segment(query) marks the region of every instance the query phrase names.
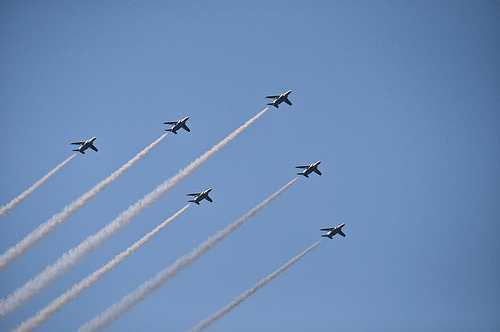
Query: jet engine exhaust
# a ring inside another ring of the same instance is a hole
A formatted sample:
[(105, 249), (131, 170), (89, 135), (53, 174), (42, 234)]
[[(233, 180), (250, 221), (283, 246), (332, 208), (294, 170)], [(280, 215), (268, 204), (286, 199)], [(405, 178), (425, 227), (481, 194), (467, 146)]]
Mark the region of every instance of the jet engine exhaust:
[(240, 218), (203, 242), (187, 254), (180, 258), (171, 265), (158, 273), (156, 276), (145, 282), (123, 298), (80, 328), (78, 332), (99, 330), (109, 325), (121, 316), (129, 311), (137, 304), (163, 285), (177, 276), (182, 271), (225, 238), (241, 226), (296, 182), (299, 178), (295, 178)]
[(41, 185), (45, 182), (53, 175), (64, 166), (72, 159), (77, 155), (74, 154), (58, 165), (52, 170), (48, 173), (26, 190), (15, 198), (10, 202), (0, 208), (0, 218), (6, 215), (9, 211), (13, 209), (22, 201), (26, 198), (32, 193)]
[(85, 278), (63, 294), (49, 303), (46, 307), (40, 310), (33, 316), (19, 325), (14, 331), (30, 331), (36, 328), (55, 314), (62, 308), (78, 297), (81, 293), (98, 281), (126, 258), (138, 250), (143, 245), (149, 241), (152, 237), (156, 235), (171, 222), (183, 213), (191, 205), (188, 204), (154, 229), (117, 256), (102, 267)]
[(304, 251), (292, 259), (284, 265), (274, 272), (259, 282), (242, 294), (236, 298), (226, 306), (221, 309), (217, 312), (207, 318), (191, 329), (190, 332), (200, 331), (215, 323), (219, 319), (231, 311), (261, 288), (268, 284), (272, 280), (278, 276), (287, 269), (302, 258), (311, 251), (322, 242), (323, 239), (321, 239), (315, 243)]

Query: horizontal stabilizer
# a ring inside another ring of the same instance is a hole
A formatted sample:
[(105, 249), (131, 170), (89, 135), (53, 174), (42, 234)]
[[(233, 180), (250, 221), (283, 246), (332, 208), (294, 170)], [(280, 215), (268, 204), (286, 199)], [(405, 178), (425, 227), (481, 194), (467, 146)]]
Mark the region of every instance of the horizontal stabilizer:
[(277, 108), (279, 108), (279, 106), (274, 104), (275, 103), (270, 103), (266, 104), (269, 105), (273, 106)]
[(297, 173), (297, 175), (302, 175), (306, 177), (307, 179), (308, 177), (309, 176), (304, 173)]
[(72, 151), (76, 151), (81, 153), (84, 154), (85, 154), (85, 152), (78, 149), (76, 149)]
[(327, 237), (331, 239), (333, 238), (327, 235), (323, 235), (320, 237)]
[(193, 202), (197, 204), (197, 205), (201, 205), (199, 203), (194, 200), (190, 200), (187, 202)]

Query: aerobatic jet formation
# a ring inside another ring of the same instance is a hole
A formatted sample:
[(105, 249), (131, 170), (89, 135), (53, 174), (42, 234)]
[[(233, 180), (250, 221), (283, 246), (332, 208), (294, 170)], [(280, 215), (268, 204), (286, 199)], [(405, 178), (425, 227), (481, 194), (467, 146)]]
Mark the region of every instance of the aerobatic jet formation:
[(96, 137), (93, 137), (86, 141), (76, 142), (72, 142), (71, 144), (75, 145), (79, 145), (81, 146), (77, 149), (72, 150), (75, 151), (85, 154), (85, 152), (84, 151), (89, 148), (97, 152), (98, 150), (93, 144), (93, 143), (96, 139)]
[(310, 165), (300, 166), (296, 166), (296, 168), (300, 168), (305, 170), (304, 171), (300, 173), (297, 173), (297, 175), (302, 175), (308, 178), (310, 173), (314, 172), (321, 176), (322, 174), (317, 168), (321, 161), (318, 161)]
[(198, 205), (200, 204), (200, 200), (201, 201), (204, 199), (208, 200), (209, 202), (213, 202), (213, 201), (209, 196), (210, 191), (211, 193), (212, 188), (210, 188), (202, 192), (194, 193), (187, 194), (187, 196), (195, 196), (197, 197), (193, 200), (189, 200), (189, 202), (193, 202)]
[(346, 237), (346, 236), (342, 231), (342, 227), (346, 226), (345, 225), (345, 223), (343, 223), (333, 228), (325, 228), (320, 230), (323, 231), (329, 231), (325, 234), (321, 235), (323, 237), (327, 237), (331, 239), (334, 235), (338, 234), (344, 237)]
[(186, 116), (186, 117), (178, 121), (170, 121), (164, 122), (164, 124), (173, 125), (172, 128), (164, 130), (166, 131), (170, 131), (175, 134), (177, 134), (177, 131), (182, 128), (188, 132), (190, 132), (190, 130), (187, 126), (186, 123), (189, 118), (189, 116)]
[(292, 104), (288, 98), (288, 96), (292, 91), (293, 90), (289, 90), (284, 93), (279, 95), (266, 96), (266, 98), (269, 98), (276, 99), (271, 103), (266, 104), (269, 105), (279, 108), (279, 106), (277, 106), (283, 102), (284, 102), (291, 106)]

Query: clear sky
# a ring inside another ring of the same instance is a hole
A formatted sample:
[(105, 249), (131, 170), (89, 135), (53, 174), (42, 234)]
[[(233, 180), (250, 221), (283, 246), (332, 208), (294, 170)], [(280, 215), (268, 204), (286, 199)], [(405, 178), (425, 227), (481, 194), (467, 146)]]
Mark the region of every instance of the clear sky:
[(68, 2), (42, 1), (0, 3), (0, 134), (0, 204), (6, 204), (73, 153), (70, 143), (96, 136), (97, 153), (90, 150), (72, 160), (0, 221), (0, 249), (2, 253), (126, 162), (164, 133), (165, 123), (189, 116), (190, 133), (171, 134), (108, 188), (0, 274), (0, 297), (4, 298), (60, 256), (103, 227), (130, 206), (266, 107), (266, 96), (290, 90), (293, 104), (271, 109), (232, 142), (91, 255), (24, 306), (0, 322), (0, 330), (10, 330), (186, 205), (186, 193), (212, 188), (213, 202), (191, 207), (143, 247), (40, 327), (40, 331), (75, 330), (229, 223), (233, 222), (295, 177), (295, 166), (321, 161), (322, 176), (301, 179), (247, 223), (112, 325), (109, 331), (188, 330), (317, 241), (322, 228), (345, 223), (346, 238), (328, 239), (214, 325), (211, 331), (500, 331), (500, 3), (496, 1), (215, 1)]

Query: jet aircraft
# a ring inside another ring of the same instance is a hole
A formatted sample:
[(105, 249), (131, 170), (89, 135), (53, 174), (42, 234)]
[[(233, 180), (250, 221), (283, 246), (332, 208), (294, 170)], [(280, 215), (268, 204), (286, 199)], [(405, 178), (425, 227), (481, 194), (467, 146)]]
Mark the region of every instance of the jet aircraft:
[(293, 104), (289, 101), (288, 96), (292, 91), (293, 90), (289, 90), (284, 93), (279, 95), (266, 96), (266, 98), (271, 98), (276, 99), (271, 103), (266, 104), (269, 105), (279, 108), (279, 106), (278, 105), (283, 102), (284, 102), (291, 106)]
[(187, 194), (187, 196), (195, 196), (197, 197), (193, 200), (189, 200), (189, 202), (193, 202), (197, 204), (198, 205), (201, 203), (198, 203), (204, 199), (208, 200), (209, 202), (213, 202), (213, 201), (209, 196), (210, 191), (211, 193), (212, 188), (210, 188), (202, 192), (194, 193)]
[(317, 168), (321, 161), (318, 161), (310, 165), (300, 166), (296, 166), (296, 168), (306, 169), (303, 172), (299, 173), (296, 174), (298, 175), (302, 175), (308, 178), (310, 173), (314, 172), (321, 176), (322, 174)]
[(187, 127), (186, 122), (189, 118), (189, 116), (186, 116), (186, 117), (178, 121), (168, 121), (163, 123), (166, 124), (173, 125), (172, 128), (168, 129), (166, 129), (166, 131), (170, 131), (174, 133), (175, 134), (177, 134), (177, 130), (181, 129), (181, 128), (189, 132), (190, 132), (190, 129)]
[(98, 150), (93, 144), (93, 143), (96, 139), (96, 137), (92, 137), (92, 138), (86, 141), (77, 142), (73, 142), (70, 144), (79, 145), (81, 146), (77, 149), (72, 150), (75, 151), (85, 154), (85, 152), (84, 151), (89, 148), (97, 152)]
[(346, 226), (345, 225), (345, 223), (343, 223), (333, 228), (325, 228), (320, 230), (323, 231), (329, 231), (325, 234), (321, 235), (323, 237), (327, 237), (331, 239), (334, 235), (338, 234), (344, 237), (346, 236), (342, 231), (342, 227)]

